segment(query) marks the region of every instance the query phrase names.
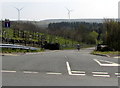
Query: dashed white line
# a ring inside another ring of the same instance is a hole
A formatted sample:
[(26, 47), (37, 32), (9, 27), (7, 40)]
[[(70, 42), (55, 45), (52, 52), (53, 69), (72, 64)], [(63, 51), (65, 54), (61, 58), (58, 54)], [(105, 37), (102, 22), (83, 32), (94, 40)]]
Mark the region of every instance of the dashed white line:
[(116, 76), (119, 78), (120, 78), (120, 76)]
[(6, 70), (1, 70), (1, 72), (5, 73), (3, 72), (8, 73), (16, 73), (16, 71), (12, 71)]
[(49, 72), (45, 74), (57, 75), (61, 75), (63, 73), (57, 73)]
[(107, 72), (92, 72), (93, 74), (93, 76), (98, 77), (110, 77), (110, 74), (109, 76)]
[(32, 73), (35, 74), (40, 72), (35, 72), (27, 71), (23, 71), (23, 73), (30, 73), (28, 74)]
[(120, 56), (117, 56), (112, 58), (118, 58), (116, 59), (120, 58)]
[(120, 73), (115, 73), (115, 75), (120, 75)]
[(103, 75), (95, 74), (92, 76), (99, 77), (110, 77), (110, 75)]
[(94, 74), (109, 74), (106, 72), (91, 72)]

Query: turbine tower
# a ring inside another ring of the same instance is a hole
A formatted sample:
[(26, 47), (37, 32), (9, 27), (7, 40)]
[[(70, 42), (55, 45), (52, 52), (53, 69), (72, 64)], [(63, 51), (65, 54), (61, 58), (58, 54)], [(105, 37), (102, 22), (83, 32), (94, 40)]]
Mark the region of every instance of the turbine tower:
[(23, 8), (23, 7), (19, 9), (20, 8), (13, 7), (15, 8), (16, 8), (16, 9), (18, 12), (18, 21), (20, 21), (20, 12)]
[(66, 8), (68, 12), (68, 17), (70, 21), (71, 12), (74, 10), (69, 10), (71, 9)]

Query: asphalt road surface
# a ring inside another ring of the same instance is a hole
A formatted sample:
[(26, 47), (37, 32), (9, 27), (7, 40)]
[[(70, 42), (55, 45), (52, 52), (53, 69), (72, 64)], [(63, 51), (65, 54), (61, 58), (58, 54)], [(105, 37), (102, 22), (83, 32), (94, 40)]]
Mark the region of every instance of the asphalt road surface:
[(117, 58), (107, 57), (92, 55), (89, 53), (94, 49), (92, 48), (87, 48), (89, 49), (84, 49), (79, 51), (75, 50), (60, 50), (50, 51), (38, 53), (34, 53), (22, 55), (14, 56), (3, 56), (2, 59), (2, 71), (1, 69), (2, 75), (2, 85), (5, 86), (118, 86), (118, 80), (120, 76), (120, 71), (119, 73), (118, 68), (120, 65), (118, 64), (118, 60)]

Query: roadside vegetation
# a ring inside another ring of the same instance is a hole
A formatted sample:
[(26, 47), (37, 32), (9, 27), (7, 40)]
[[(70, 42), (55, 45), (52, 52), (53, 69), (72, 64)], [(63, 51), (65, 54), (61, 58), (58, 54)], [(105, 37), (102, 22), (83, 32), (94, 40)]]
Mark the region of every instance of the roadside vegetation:
[(90, 54), (94, 54), (97, 55), (95, 54), (107, 55), (114, 55), (112, 56), (116, 55), (120, 55), (120, 51), (103, 51), (105, 52), (98, 51), (94, 51)]
[[(76, 47), (75, 45), (79, 43), (81, 46), (83, 48), (97, 45), (98, 44), (105, 44), (107, 45), (115, 51), (120, 51), (120, 40), (118, 39), (120, 36), (120, 23), (114, 20), (105, 20), (105, 22), (103, 23), (95, 23), (77, 22), (66, 22), (54, 23), (50, 23), (48, 26), (48, 28), (42, 28), (35, 25), (31, 22), (26, 22), (18, 21), (20, 22), (12, 21), (11, 23), (11, 27), (9, 28), (5, 28), (4, 25), (4, 21), (2, 22), (2, 26), (3, 28), (0, 34), (1, 34), (0, 37), (2, 38), (2, 42), (5, 43), (15, 44), (29, 46), (40, 48), (40, 50), (43, 50), (44, 48), (43, 46), (47, 43), (52, 44), (56, 43), (60, 45), (60, 49), (75, 49)], [(22, 52), (22, 51), (24, 52), (24, 50), (12, 50), (8, 51), (10, 52)], [(4, 49), (2, 50), (6, 52), (8, 50), (5, 51)], [(28, 50), (25, 50), (26, 51), (30, 52), (28, 51)]]
[(120, 22), (115, 20), (111, 20), (107, 19), (109, 20), (105, 20), (104, 25), (103, 23), (105, 32), (103, 34), (104, 36), (103, 43), (107, 46), (102, 48), (102, 46), (100, 50), (100, 47), (97, 47), (96, 51), (93, 51), (92, 54), (103, 54), (111, 56), (115, 56), (115, 55), (119, 56), (120, 54), (120, 38), (119, 40), (120, 36)]
[(42, 49), (35, 50), (31, 50), (27, 49), (29, 50), (23, 49), (18, 49), (6, 48), (2, 48), (1, 50), (0, 48), (0, 52), (3, 53), (20, 53), (33, 52), (40, 52), (44, 51), (44, 49), (40, 50)]

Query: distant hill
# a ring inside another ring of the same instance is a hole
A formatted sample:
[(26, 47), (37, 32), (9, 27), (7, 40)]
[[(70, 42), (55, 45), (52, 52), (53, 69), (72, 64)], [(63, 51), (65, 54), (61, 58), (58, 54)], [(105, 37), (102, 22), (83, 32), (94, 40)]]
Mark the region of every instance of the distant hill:
[[(106, 20), (104, 19), (69, 19), (71, 20), (67, 19), (46, 19), (48, 20), (35, 21), (31, 21), (21, 20), (21, 22), (30, 22), (38, 26), (39, 27), (43, 28), (47, 28), (49, 23), (53, 23), (66, 22), (82, 22), (95, 23), (102, 23)], [(115, 19), (118, 20), (120, 21), (120, 19)]]
[(48, 27), (49, 22), (50, 23), (54, 23), (65, 22), (82, 22), (95, 23), (103, 23), (104, 21), (104, 19), (69, 19), (71, 20), (67, 19), (47, 19), (49, 20), (44, 20), (35, 22), (33, 23), (40, 27), (44, 28)]

